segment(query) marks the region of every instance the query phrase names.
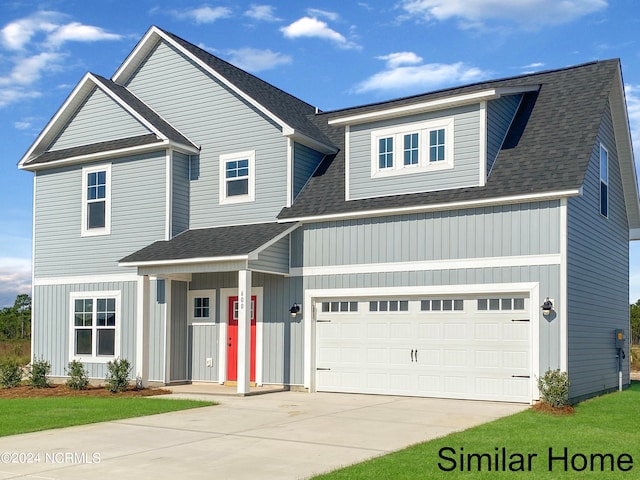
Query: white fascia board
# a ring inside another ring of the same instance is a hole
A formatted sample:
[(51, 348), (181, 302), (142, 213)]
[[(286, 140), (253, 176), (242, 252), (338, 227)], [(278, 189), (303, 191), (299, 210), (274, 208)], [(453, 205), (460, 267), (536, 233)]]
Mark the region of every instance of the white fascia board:
[(118, 266), (126, 267), (162, 266), (173, 265), (188, 265), (204, 263), (220, 263), (230, 261), (249, 261), (248, 255), (235, 255), (237, 256), (215, 257), (205, 257), (182, 259), (150, 261), (130, 262), (118, 262)]
[(19, 168), (26, 169), (24, 165), (30, 158), (34, 152), (44, 149), (55, 137), (60, 129), (56, 127), (65, 125), (75, 111), (95, 85), (95, 81), (93, 80), (91, 75), (87, 73), (76, 86), (39, 135), (18, 163)]
[(183, 47), (173, 39), (156, 27), (152, 26), (147, 33), (112, 78), (116, 83), (120, 83), (131, 75), (146, 56), (146, 55), (160, 39), (164, 40), (190, 59), (238, 95), (281, 127), (284, 135), (288, 135), (293, 133), (294, 129), (276, 115), (243, 91), (219, 73)]
[(302, 224), (298, 222), (293, 225), (278, 235), (277, 235), (253, 251), (248, 254), (248, 260), (257, 260), (259, 253), (260, 253), (288, 235), (299, 227)]
[(21, 169), (31, 171), (43, 170), (61, 166), (78, 164), (87, 162), (107, 159), (143, 153), (151, 151), (158, 151), (171, 148), (172, 144), (169, 140), (159, 142), (119, 149), (76, 156), (39, 164), (28, 165), (18, 167)]
[(352, 125), (386, 119), (421, 113), (464, 105), (477, 103), (498, 98), (503, 95), (521, 93), (529, 91), (535, 91), (539, 89), (538, 85), (531, 86), (500, 88), (494, 88), (468, 94), (459, 95), (408, 105), (392, 108), (378, 110), (365, 113), (342, 117), (335, 118), (328, 121), (329, 125)]
[(339, 151), (336, 147), (325, 144), (314, 139), (298, 131), (292, 130), (288, 133), (283, 133), (283, 135), (291, 139), (296, 142), (318, 151), (326, 155), (330, 154), (334, 154)]
[(582, 188), (534, 194), (517, 195), (504, 197), (498, 197), (487, 199), (443, 203), (428, 205), (419, 205), (408, 207), (401, 207), (363, 211), (357, 211), (314, 216), (287, 218), (279, 219), (278, 222), (284, 223), (293, 221), (306, 223), (313, 222), (339, 220), (346, 220), (356, 218), (362, 218), (434, 211), (439, 211), (509, 204), (551, 200), (573, 196), (578, 196), (582, 194)]

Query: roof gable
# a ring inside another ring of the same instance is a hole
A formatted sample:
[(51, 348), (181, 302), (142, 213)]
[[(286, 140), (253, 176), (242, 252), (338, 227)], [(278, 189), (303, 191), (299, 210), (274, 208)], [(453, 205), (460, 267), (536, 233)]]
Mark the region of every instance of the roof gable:
[[(34, 169), (48, 166), (52, 163), (81, 161), (97, 154), (105, 154), (110, 151), (120, 152), (124, 149), (168, 145), (172, 145), (196, 153), (198, 148), (188, 139), (125, 88), (98, 75), (87, 73), (72, 92), (19, 162), (19, 167), (25, 169)], [(85, 135), (84, 142), (80, 142), (73, 136), (74, 123), (75, 119), (84, 124), (83, 129), (95, 129), (97, 135)], [(104, 136), (104, 121), (111, 125), (120, 122), (122, 128), (116, 131), (111, 129), (111, 135)], [(104, 108), (108, 111), (110, 118), (94, 114), (96, 108)]]
[(222, 83), (233, 92), (269, 118), (282, 128), (283, 135), (292, 137), (300, 142), (329, 153), (337, 151), (312, 119), (318, 109), (305, 102), (242, 70), (171, 33), (154, 26), (152, 26), (111, 79), (117, 84), (126, 85), (159, 41), (167, 42)]

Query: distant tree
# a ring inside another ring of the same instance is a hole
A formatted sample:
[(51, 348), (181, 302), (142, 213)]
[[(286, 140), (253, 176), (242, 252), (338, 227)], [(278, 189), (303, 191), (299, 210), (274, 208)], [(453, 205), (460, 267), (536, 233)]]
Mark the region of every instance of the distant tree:
[(13, 306), (4, 308), (0, 310), (0, 338), (8, 340), (23, 338), (28, 338), (30, 335), (31, 311), (31, 297), (26, 294), (21, 294), (17, 296)]
[(636, 344), (640, 344), (640, 299), (634, 304), (630, 304), (630, 312), (631, 334), (631, 343)]

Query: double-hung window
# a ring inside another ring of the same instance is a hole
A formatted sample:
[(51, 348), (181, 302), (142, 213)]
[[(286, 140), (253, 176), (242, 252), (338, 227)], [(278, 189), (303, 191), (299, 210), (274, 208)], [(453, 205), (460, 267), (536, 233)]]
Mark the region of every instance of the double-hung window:
[(87, 167), (82, 170), (83, 179), (82, 184), (82, 221), (81, 236), (104, 235), (110, 234), (111, 222), (111, 164)]
[(70, 299), (71, 321), (70, 358), (91, 362), (108, 362), (119, 355), (119, 342), (118, 335), (120, 319), (120, 292), (94, 292), (86, 293), (72, 292)]
[(608, 217), (608, 152), (606, 148), (601, 145), (600, 148), (600, 214), (605, 217)]
[(248, 202), (255, 200), (255, 151), (242, 152), (220, 155), (220, 204)]
[(371, 131), (372, 154), (371, 169), (372, 177), (407, 174), (453, 168), (454, 164), (453, 137), (453, 117), (435, 120), (408, 124)]

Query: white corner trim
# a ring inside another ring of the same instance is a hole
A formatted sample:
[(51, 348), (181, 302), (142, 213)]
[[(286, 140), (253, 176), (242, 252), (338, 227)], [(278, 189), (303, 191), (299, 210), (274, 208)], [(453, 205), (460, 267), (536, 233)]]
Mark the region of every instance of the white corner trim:
[(344, 154), (345, 176), (344, 184), (345, 186), (345, 201), (350, 201), (350, 138), (351, 134), (349, 125), (345, 125), (345, 149)]
[(172, 236), (172, 223), (173, 183), (173, 159), (172, 149), (167, 149), (165, 156), (166, 167), (165, 170), (165, 193), (166, 197), (165, 200), (165, 240), (170, 240)]
[(487, 100), (480, 102), (479, 119), (480, 123), (479, 130), (479, 148), (480, 152), (479, 159), (479, 186), (485, 186), (487, 178), (487, 133), (488, 135), (487, 126)]
[(398, 262), (363, 264), (321, 266), (299, 267), (290, 268), (290, 276), (313, 276), (347, 274), (386, 273), (397, 272), (426, 271), (483, 268), (510, 267), (550, 265), (557, 265), (561, 263), (562, 254), (544, 254), (537, 255), (465, 258), (440, 260), (432, 260), (409, 262)]
[(560, 305), (559, 311), (560, 331), (560, 371), (568, 371), (568, 287), (567, 283), (568, 267), (568, 203), (567, 199), (562, 199), (560, 206), (560, 283), (560, 297), (559, 301)]
[(290, 208), (292, 204), (293, 200), (293, 191), (294, 159), (295, 151), (294, 147), (294, 143), (290, 137), (287, 137), (287, 147), (286, 145), (287, 152), (286, 175), (286, 208)]

